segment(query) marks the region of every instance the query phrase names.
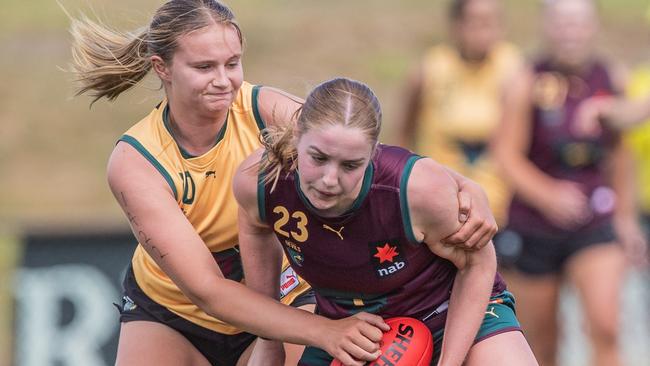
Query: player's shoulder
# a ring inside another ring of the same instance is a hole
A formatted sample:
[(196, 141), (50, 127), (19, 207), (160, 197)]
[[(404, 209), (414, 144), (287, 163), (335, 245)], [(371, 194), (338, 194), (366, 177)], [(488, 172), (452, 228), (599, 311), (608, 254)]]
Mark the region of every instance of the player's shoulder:
[(296, 117), (295, 113), (302, 105), (304, 101), (300, 98), (280, 89), (267, 86), (261, 86), (257, 95), (256, 105), (260, 115), (266, 126), (287, 124), (292, 119)]
[(453, 215), (454, 221), (456, 220), (458, 209), (458, 187), (455, 181), (443, 166), (432, 159), (428, 158), (423, 158), (416, 161), (412, 169), (408, 182), (407, 190), (408, 204), (412, 212), (417, 216), (422, 217), (424, 221), (444, 221), (448, 215)]
[(244, 160), (238, 167), (233, 179), (233, 190), (235, 197), (239, 203), (245, 206), (252, 204), (256, 204), (257, 198), (257, 192), (260, 163), (264, 151), (263, 147), (255, 151)]

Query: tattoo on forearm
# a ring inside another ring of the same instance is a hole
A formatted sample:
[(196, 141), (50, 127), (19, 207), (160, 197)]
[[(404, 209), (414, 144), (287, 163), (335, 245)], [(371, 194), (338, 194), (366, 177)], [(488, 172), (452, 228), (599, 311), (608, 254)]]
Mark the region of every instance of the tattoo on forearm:
[(136, 216), (131, 213), (128, 209), (128, 204), (124, 192), (120, 192), (120, 197), (121, 195), (122, 202), (127, 218), (131, 224), (135, 226), (139, 226), (138, 222), (136, 220)]
[(130, 223), (136, 226), (140, 226), (139, 225), (136, 220), (136, 216), (132, 214), (128, 211), (126, 211), (126, 214), (128, 219)]
[[(152, 238), (147, 235), (143, 230), (139, 230), (137, 234), (137, 238), (142, 245), (146, 248), (148, 248), (151, 253), (157, 255), (160, 259), (164, 259), (169, 253), (165, 253), (161, 252), (159, 248), (151, 244)], [(134, 215), (127, 209), (128, 207), (127, 201), (124, 192), (120, 192), (120, 194), (126, 215), (135, 232), (135, 228), (140, 226), (135, 218), (138, 218)]]
[(164, 253), (160, 252), (160, 251), (156, 246), (152, 246), (151, 249), (152, 252), (156, 254), (161, 258), (159, 259), (163, 259), (170, 253)]
[(154, 245), (150, 243), (152, 239), (143, 231), (141, 229), (138, 233), (138, 235), (140, 242), (145, 248), (149, 248), (153, 255), (153, 253), (154, 253), (160, 257), (160, 259), (164, 259), (169, 253), (165, 253), (161, 252), (159, 248)]

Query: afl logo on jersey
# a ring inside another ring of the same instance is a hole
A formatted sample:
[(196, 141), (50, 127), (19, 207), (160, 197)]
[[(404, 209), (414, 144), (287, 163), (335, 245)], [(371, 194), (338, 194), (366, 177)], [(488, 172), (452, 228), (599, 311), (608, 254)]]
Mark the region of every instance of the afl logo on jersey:
[(384, 278), (392, 275), (398, 272), (407, 266), (406, 258), (400, 254), (401, 250), (397, 241), (382, 241), (378, 242), (369, 243), (369, 251), (371, 258), (377, 277)]

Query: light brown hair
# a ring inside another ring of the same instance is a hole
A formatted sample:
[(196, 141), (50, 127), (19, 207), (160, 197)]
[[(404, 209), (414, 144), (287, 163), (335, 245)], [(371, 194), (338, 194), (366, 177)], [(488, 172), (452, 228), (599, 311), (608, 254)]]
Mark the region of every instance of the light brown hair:
[(282, 170), (289, 172), (295, 170), (297, 154), (296, 146), (298, 141), (303, 134), (311, 130), (333, 125), (341, 125), (353, 128), (357, 128), (364, 132), (373, 146), (378, 140), (381, 127), (382, 114), (379, 100), (368, 86), (360, 82), (345, 78), (336, 78), (322, 83), (313, 89), (298, 112), (298, 118), (292, 118), (297, 122), (267, 128), (262, 134), (262, 142), (266, 150), (261, 162), (261, 171), (265, 174), (264, 183), (273, 182), (273, 189)]
[(130, 32), (117, 31), (83, 16), (79, 19), (72, 19), (70, 31), (73, 37), (72, 52), (72, 71), (76, 76), (76, 80), (81, 84), (77, 91), (77, 95), (89, 92), (94, 98), (91, 104), (103, 97), (111, 101), (143, 79), (152, 67), (150, 57), (157, 54), (165, 63), (170, 63), (177, 48), (179, 37), (217, 22), (233, 26), (237, 32), (241, 43), (243, 44), (242, 34), (231, 10), (226, 6), (215, 0), (171, 0), (160, 7), (153, 16), (149, 26)]

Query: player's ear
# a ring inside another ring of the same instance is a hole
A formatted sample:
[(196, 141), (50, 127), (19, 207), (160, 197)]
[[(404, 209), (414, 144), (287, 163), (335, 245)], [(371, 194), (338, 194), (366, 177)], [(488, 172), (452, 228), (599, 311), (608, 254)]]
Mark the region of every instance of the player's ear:
[(169, 81), (171, 77), (171, 71), (164, 60), (158, 55), (152, 55), (150, 61), (152, 65), (152, 69), (154, 70), (161, 80), (165, 81)]

